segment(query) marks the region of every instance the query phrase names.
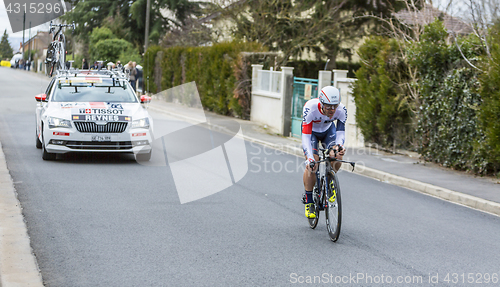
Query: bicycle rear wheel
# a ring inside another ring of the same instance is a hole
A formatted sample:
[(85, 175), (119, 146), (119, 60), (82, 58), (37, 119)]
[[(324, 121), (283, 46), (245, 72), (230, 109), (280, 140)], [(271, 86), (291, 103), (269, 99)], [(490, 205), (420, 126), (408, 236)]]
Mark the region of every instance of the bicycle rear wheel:
[[(339, 237), (341, 228), (342, 213), (341, 196), (341, 191), (338, 178), (336, 174), (331, 171), (327, 176), (327, 196), (325, 199), (326, 203), (326, 208), (325, 213), (327, 230), (330, 238), (333, 242), (337, 241)], [(329, 199), (334, 196), (333, 202)]]

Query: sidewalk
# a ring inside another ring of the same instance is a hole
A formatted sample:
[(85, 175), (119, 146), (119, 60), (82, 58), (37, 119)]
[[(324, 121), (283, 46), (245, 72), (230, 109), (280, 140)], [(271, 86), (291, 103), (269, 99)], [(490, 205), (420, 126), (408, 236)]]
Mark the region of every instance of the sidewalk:
[[(436, 197), (500, 216), (500, 179), (475, 177), (464, 172), (450, 170), (431, 163), (420, 161), (417, 153), (408, 153), (408, 155), (394, 154), (371, 148), (348, 148), (344, 159), (356, 162), (355, 173), (377, 179), (382, 181), (428, 194)], [(178, 119), (196, 124), (208, 121), (212, 125), (224, 131), (224, 121), (233, 120), (239, 123), (242, 130), (243, 138), (248, 141), (257, 143), (295, 155), (303, 157), (300, 139), (288, 138), (273, 134), (257, 123), (219, 115), (209, 112), (174, 104), (153, 99), (148, 108), (153, 112), (159, 112), (173, 116)], [(343, 169), (351, 171), (350, 166), (344, 164)]]

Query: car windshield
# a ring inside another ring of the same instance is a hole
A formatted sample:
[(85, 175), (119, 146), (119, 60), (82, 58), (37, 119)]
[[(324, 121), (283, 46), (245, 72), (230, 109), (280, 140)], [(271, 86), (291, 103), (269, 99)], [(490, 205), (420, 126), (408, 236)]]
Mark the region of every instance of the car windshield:
[(134, 103), (138, 102), (137, 98), (128, 85), (124, 82), (114, 82), (109, 79), (101, 80), (103, 79), (78, 79), (76, 80), (61, 80), (55, 85), (55, 90), (53, 95), (51, 101), (56, 102), (111, 102)]

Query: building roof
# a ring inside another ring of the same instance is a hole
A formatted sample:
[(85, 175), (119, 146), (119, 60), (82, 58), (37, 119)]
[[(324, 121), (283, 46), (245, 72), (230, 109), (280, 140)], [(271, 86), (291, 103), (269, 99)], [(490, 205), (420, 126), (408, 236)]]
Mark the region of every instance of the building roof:
[[(49, 34), (49, 32), (39, 31), (38, 31), (37, 34), (36, 34), (29, 39), (24, 42), (24, 44), (22, 43), (20, 43), (20, 51), (22, 51), (22, 47), (24, 46), (26, 47), (27, 46), (33, 41), (37, 40), (41, 41), (40, 45), (47, 47), (51, 40)], [(36, 47), (39, 48), (41, 47)]]
[(450, 15), (436, 8), (429, 5), (426, 5), (422, 10), (418, 11), (413, 11), (403, 10), (395, 14), (395, 17), (401, 21), (407, 24), (412, 25), (418, 24), (419, 25), (426, 25), (431, 23), (437, 18), (442, 19), (445, 29), (449, 31), (454, 32), (458, 34), (469, 34), (473, 32), (473, 30), (470, 25), (461, 19)]

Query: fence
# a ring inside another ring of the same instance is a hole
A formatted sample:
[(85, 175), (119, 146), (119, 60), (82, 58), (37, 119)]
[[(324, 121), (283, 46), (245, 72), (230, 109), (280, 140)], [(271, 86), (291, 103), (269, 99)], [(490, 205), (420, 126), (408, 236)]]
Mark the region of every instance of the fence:
[(346, 124), (346, 146), (351, 147), (360, 147), (364, 146), (364, 141), (360, 131), (356, 124), (355, 118), (356, 108), (352, 94), (351, 83), (356, 80), (347, 78), (347, 71), (343, 70), (323, 71), (319, 71), (317, 79), (293, 78), (293, 68), (287, 67), (282, 67), (282, 71), (262, 70), (263, 65), (252, 65), (253, 70), (252, 77), (252, 81), (251, 120), (267, 126), (270, 131), (286, 136), (301, 137), (302, 109), (307, 100), (317, 97), (319, 89), (328, 85), (333, 85), (341, 90), (341, 101), (346, 107), (348, 111), (348, 118)]
[(291, 136), (296, 137), (301, 137), (302, 117), (303, 107), (307, 101), (318, 96), (318, 79), (311, 79), (294, 77), (293, 88), (292, 113)]

